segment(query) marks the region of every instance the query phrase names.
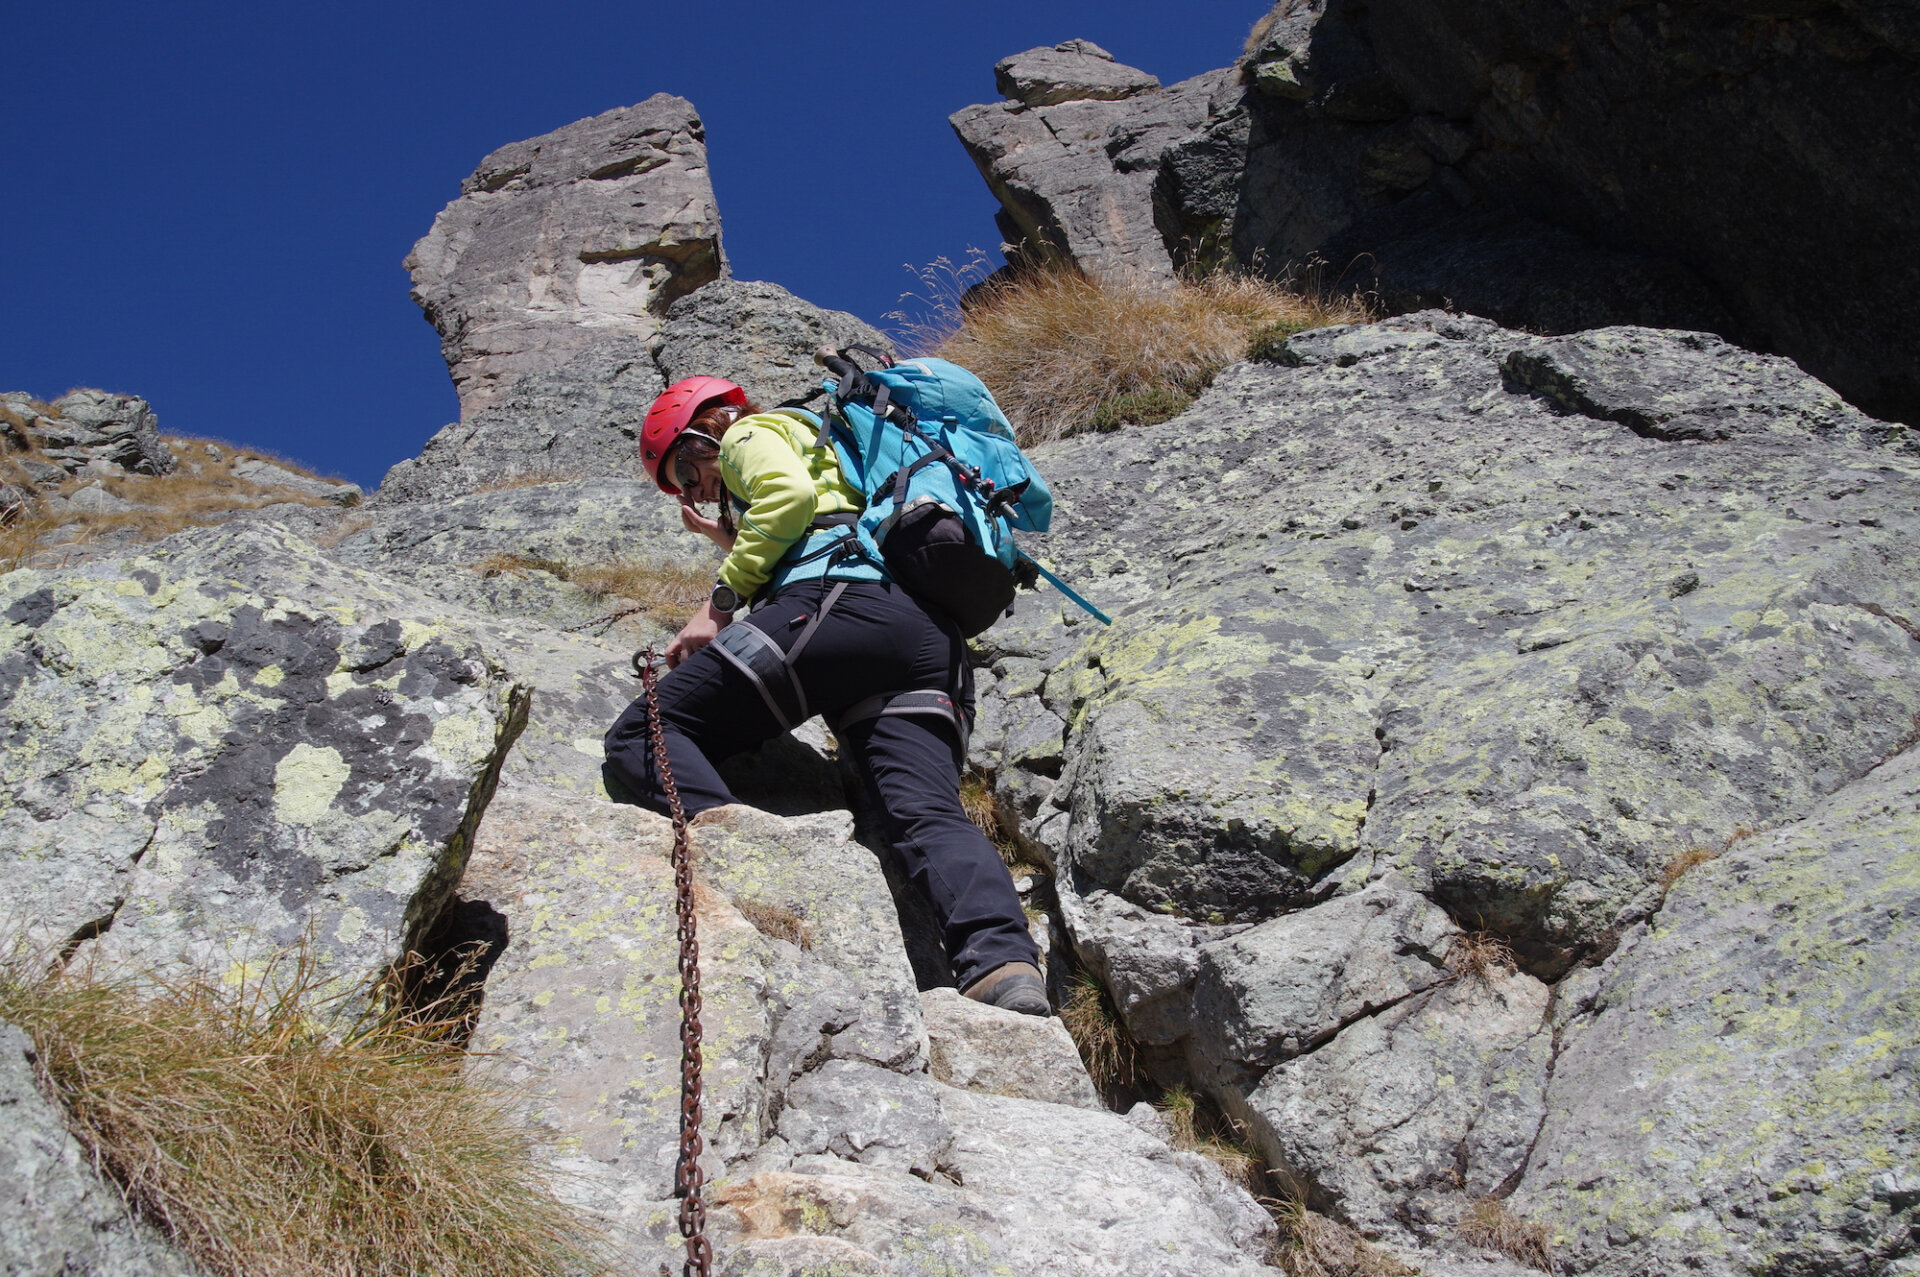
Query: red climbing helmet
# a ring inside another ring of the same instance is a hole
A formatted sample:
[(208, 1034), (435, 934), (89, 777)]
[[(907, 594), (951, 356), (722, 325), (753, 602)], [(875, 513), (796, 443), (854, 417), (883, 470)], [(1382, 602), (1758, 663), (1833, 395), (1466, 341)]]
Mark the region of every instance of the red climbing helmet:
[(639, 447), (642, 463), (648, 475), (664, 493), (677, 496), (681, 491), (662, 468), (663, 458), (700, 409), (714, 402), (744, 406), (747, 401), (744, 390), (732, 382), (712, 376), (694, 376), (675, 383), (657, 397), (647, 412), (642, 428)]

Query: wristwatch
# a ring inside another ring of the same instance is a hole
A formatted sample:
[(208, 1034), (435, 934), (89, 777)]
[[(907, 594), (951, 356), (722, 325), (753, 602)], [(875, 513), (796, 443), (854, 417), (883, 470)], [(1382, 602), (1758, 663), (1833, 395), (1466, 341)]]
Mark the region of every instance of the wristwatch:
[(743, 600), (736, 590), (723, 582), (715, 584), (710, 596), (710, 604), (715, 611), (730, 614), (736, 611), (742, 605)]

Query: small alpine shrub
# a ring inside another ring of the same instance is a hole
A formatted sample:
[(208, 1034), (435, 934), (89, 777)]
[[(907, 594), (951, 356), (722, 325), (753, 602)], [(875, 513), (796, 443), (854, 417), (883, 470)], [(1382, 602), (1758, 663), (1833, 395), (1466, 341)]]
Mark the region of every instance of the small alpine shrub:
[(1502, 1200), (1487, 1197), (1475, 1203), (1459, 1227), (1460, 1234), (1469, 1244), (1500, 1252), (1527, 1266), (1549, 1273), (1554, 1271), (1550, 1237), (1544, 1226), (1511, 1213)]
[(1313, 326), (1303, 318), (1276, 321), (1255, 332), (1249, 342), (1247, 358), (1256, 362), (1275, 363), (1283, 361), (1286, 341), (1293, 336)]
[(1663, 902), (1676, 883), (1691, 870), (1718, 858), (1738, 843), (1758, 834), (1761, 830), (1755, 827), (1739, 826), (1717, 847), (1698, 844), (1687, 846), (1673, 856), (1663, 868), (1660, 878), (1661, 898)]
[(771, 938), (789, 942), (804, 950), (812, 949), (813, 940), (810, 928), (805, 918), (795, 910), (776, 904), (735, 900), (735, 907), (760, 933)]
[(969, 820), (992, 842), (1009, 869), (1021, 872), (1033, 872), (1037, 867), (1028, 864), (1012, 831), (1007, 828), (993, 795), (988, 777), (978, 770), (970, 768), (962, 778), (960, 792), (962, 807)]
[(1127, 425), (1156, 425), (1173, 418), (1190, 406), (1197, 396), (1175, 387), (1158, 387), (1147, 391), (1121, 394), (1104, 400), (1095, 408), (1088, 424), (1097, 432), (1111, 432)]

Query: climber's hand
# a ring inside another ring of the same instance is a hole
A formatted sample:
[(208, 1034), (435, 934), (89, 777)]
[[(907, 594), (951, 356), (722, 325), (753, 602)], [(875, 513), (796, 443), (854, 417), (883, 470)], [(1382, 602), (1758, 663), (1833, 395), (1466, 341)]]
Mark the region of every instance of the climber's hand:
[(732, 614), (716, 611), (709, 602), (686, 624), (669, 645), (664, 656), (669, 668), (675, 668), (694, 653), (711, 642), (732, 619)]
[(704, 516), (689, 496), (684, 493), (680, 496), (682, 524), (685, 529), (708, 538), (724, 551), (731, 552), (733, 539), (717, 519)]

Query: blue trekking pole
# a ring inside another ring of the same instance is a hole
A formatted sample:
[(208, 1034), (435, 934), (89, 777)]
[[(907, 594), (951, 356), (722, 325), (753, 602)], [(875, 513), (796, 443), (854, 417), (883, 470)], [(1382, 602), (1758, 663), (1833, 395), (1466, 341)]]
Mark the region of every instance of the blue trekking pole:
[(1049, 582), (1067, 598), (1105, 625), (1111, 626), (1112, 618), (1096, 607), (1070, 587), (1059, 577), (1023, 552), (1015, 550), (1020, 559), (1033, 567), (1038, 574)]

